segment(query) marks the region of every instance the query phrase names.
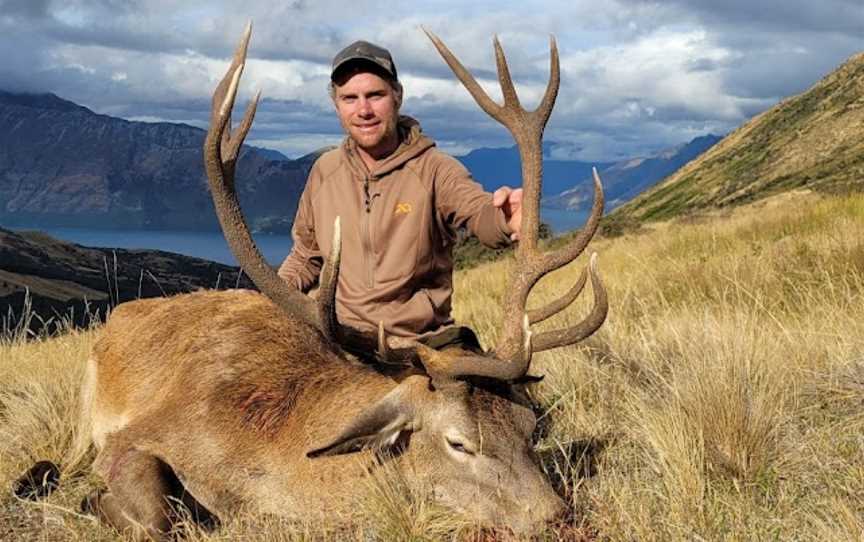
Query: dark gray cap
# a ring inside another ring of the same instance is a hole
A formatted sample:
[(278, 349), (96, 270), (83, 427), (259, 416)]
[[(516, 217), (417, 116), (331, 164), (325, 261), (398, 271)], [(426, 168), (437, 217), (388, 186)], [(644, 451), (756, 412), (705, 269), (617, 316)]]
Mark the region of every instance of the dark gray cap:
[(366, 62), (371, 63), (381, 69), (384, 73), (394, 80), (398, 80), (397, 71), (390, 52), (386, 49), (366, 41), (360, 40), (349, 45), (342, 50), (334, 57), (332, 65), (331, 80), (333, 79), (339, 69), (355, 61)]

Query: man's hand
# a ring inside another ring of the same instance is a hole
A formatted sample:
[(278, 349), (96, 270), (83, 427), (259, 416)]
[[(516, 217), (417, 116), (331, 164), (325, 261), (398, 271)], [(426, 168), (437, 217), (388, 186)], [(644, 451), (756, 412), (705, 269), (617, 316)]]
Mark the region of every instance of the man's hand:
[(513, 190), (509, 187), (505, 186), (496, 190), (493, 195), (493, 205), (501, 209), (504, 213), (508, 225), (513, 232), (510, 237), (511, 241), (517, 241), (520, 239), (522, 223), (522, 205), (523, 191), (521, 188)]

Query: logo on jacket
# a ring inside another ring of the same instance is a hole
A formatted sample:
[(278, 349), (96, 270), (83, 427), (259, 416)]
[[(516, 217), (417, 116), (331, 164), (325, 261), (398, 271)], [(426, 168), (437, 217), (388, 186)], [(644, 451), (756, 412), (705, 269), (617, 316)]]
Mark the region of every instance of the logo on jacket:
[(395, 215), (408, 214), (412, 211), (412, 207), (411, 203), (406, 202), (402, 203), (397, 203), (395, 210)]

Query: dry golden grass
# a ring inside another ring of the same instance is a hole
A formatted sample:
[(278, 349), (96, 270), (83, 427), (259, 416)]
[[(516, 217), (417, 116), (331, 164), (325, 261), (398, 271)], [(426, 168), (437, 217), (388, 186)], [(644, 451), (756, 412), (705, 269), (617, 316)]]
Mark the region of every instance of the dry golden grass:
[[(625, 540), (859, 540), (864, 538), (864, 196), (826, 197), (796, 192), (738, 210), (732, 214), (654, 225), (649, 232), (595, 243), (611, 302), (610, 317), (600, 332), (580, 346), (538, 354), (532, 372), (547, 375), (534, 391), (545, 410), (542, 421), (546, 431), (538, 445), (553, 480), (574, 506), (575, 524), (570, 531), (548, 531), (546, 538)], [(112, 540), (117, 535), (76, 514), (78, 500), (97, 482), (89, 478), (74, 447), (78, 379), (94, 333), (70, 332), (50, 340), (0, 343), (0, 483), (5, 488), (35, 459), (52, 459), (64, 465), (64, 484), (52, 497), (39, 504), (17, 502), (5, 492), (0, 499), (0, 536), (15, 539)], [(458, 520), (406, 485), (398, 473), (384, 472), (370, 482), (369, 497), (352, 517), (334, 518), (331, 525), (286, 523), (250, 514), (231, 520), (212, 534), (187, 526), (189, 540), (386, 540), (495, 539)], [(509, 261), (466, 271), (457, 276), (456, 318), (475, 327), (486, 345), (494, 344), (501, 314), (498, 306)], [(531, 299), (534, 306), (566, 290), (579, 271), (576, 265), (544, 280)], [(581, 303), (543, 326), (564, 326), (588, 311), (588, 302)]]

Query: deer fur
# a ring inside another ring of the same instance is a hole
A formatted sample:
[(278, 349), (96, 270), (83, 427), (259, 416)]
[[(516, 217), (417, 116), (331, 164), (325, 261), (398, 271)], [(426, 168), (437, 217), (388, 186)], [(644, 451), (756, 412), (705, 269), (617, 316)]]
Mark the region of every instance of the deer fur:
[[(164, 299), (140, 300), (120, 305), (111, 315), (94, 347), (84, 397), (89, 397), (93, 439), (98, 451), (93, 470), (103, 478), (108, 491), (92, 498), (91, 508), (109, 523), (143, 537), (159, 537), (171, 527), (165, 496), (182, 497), (174, 476), (197, 503), (220, 518), (248, 509), (294, 518), (307, 518), (349, 508), (364, 493), (362, 481), (380, 465), (382, 451), (408, 473), (413, 484), (430, 489), (440, 500), (477, 521), (531, 531), (561, 513), (565, 507), (542, 472), (530, 445), (536, 419), (519, 385), (455, 382), (435, 388), (426, 374), (386, 376), (372, 366), (347, 359), (315, 329), (287, 318), (270, 300), (255, 291), (200, 291)], [(474, 455), (452, 449), (454, 438)], [(383, 409), (376, 407), (395, 397), (399, 399)], [(309, 453), (331, 447), (318, 455)]]

